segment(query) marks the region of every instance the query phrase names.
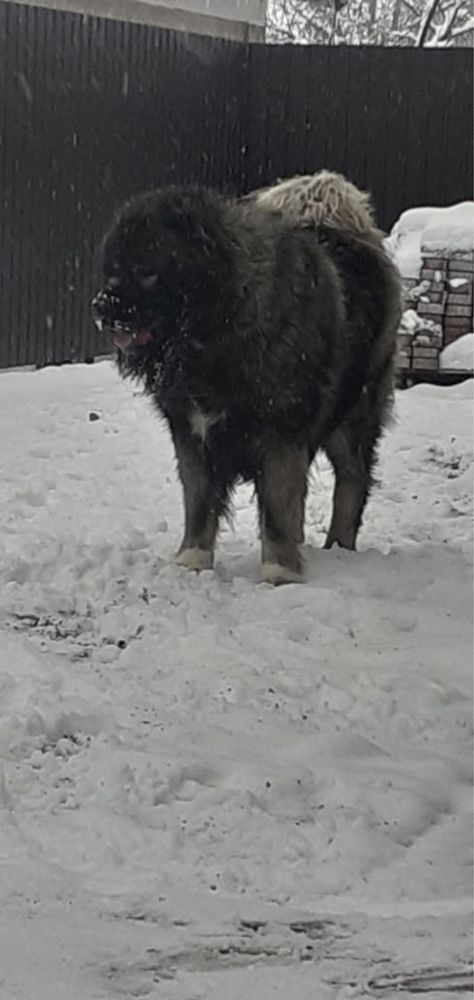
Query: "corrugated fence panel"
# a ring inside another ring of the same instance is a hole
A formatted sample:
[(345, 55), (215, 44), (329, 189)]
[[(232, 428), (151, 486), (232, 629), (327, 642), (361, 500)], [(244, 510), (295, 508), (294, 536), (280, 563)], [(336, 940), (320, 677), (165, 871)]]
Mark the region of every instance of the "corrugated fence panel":
[(101, 238), (116, 206), (127, 196), (162, 184), (196, 182), (238, 194), (279, 178), (326, 167), (338, 169), (372, 191), (382, 225), (389, 226), (403, 209), (417, 203), (445, 204), (472, 196), (472, 54), (467, 50), (428, 50), (247, 45), (59, 11), (0, 2), (0, 367), (84, 359), (107, 350), (90, 321), (89, 304), (96, 282)]
[[(388, 229), (403, 209), (416, 204), (447, 204), (472, 197), (472, 81), (473, 55), (469, 49), (425, 50), (407, 48), (256, 46), (250, 52), (250, 103), (246, 110), (248, 159), (246, 174), (248, 190), (272, 182), (275, 178), (327, 168), (344, 171), (354, 182), (372, 191), (381, 225)], [(302, 128), (301, 108), (295, 112), (295, 94), (306, 104), (306, 142), (303, 154), (301, 140), (290, 140), (295, 119)], [(286, 103), (288, 118), (283, 124), (285, 93), (289, 95)]]
[(145, 189), (173, 182), (202, 182), (233, 192), (243, 189), (240, 98), (245, 78), (246, 47), (228, 42), (197, 38), (148, 27), (0, 2), (0, 187), (2, 208), (0, 230), (0, 367), (87, 358), (107, 350), (90, 321), (89, 302), (95, 286), (100, 241), (116, 207), (124, 198)]

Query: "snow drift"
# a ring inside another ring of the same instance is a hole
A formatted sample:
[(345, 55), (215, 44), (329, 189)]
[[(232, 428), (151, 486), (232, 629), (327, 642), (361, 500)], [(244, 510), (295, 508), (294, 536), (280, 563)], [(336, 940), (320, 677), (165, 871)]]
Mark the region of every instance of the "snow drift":
[(333, 477), (322, 461), (314, 472), (307, 509), (307, 584), (276, 590), (258, 582), (258, 548), (251, 491), (242, 488), (236, 496), (236, 527), (223, 531), (215, 573), (188, 574), (170, 561), (181, 527), (181, 501), (168, 436), (143, 398), (124, 386), (109, 363), (0, 375), (0, 632), (0, 886), (0, 993), (9, 1000), (98, 1000), (139, 997), (161, 1000), (288, 1000), (348, 1000), (375, 995), (394, 1000), (402, 992), (446, 1000), (470, 993), (472, 792), (471, 784), (472, 626), (472, 385), (443, 389), (424, 385), (397, 396), (397, 424), (382, 443), (381, 483), (369, 504), (359, 554), (322, 550)]

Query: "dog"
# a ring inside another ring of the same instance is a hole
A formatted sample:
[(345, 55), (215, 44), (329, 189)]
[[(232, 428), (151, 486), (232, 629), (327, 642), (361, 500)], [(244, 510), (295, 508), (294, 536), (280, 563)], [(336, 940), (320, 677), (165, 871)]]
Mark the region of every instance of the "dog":
[(367, 192), (360, 190), (342, 174), (326, 170), (322, 170), (312, 175), (296, 176), (282, 181), (272, 186), (256, 190), (245, 196), (242, 200), (273, 210), (282, 211), (286, 217), (298, 224), (308, 222), (317, 225), (322, 224), (336, 228), (372, 243), (379, 248), (383, 247), (384, 234), (377, 226), (370, 196)]
[(353, 549), (372, 482), (377, 444), (389, 416), (397, 330), (400, 312), (400, 291), (397, 271), (381, 247), (336, 225), (296, 224), (282, 212), (269, 210), (254, 200), (234, 200), (203, 188), (175, 187), (140, 195), (121, 207), (105, 239), (103, 250), (104, 284), (91, 305), (97, 326), (107, 329), (116, 346), (120, 374), (140, 381), (171, 429), (184, 498), (184, 536), (175, 560), (181, 565), (196, 571), (212, 568), (220, 520), (228, 513), (232, 492), (238, 480), (254, 482), (259, 510), (263, 581), (273, 584), (299, 582), (302, 578), (301, 544), (309, 469), (319, 448), (325, 450), (335, 470), (335, 483), (332, 518), (325, 544)]

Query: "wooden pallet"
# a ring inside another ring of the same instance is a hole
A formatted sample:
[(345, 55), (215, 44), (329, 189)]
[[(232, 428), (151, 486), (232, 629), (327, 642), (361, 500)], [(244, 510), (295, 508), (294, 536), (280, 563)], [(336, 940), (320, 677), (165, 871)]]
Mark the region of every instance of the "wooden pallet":
[(408, 369), (398, 369), (395, 378), (397, 388), (408, 388), (415, 384), (422, 382), (443, 385), (455, 385), (474, 377), (474, 370), (450, 369), (418, 369), (410, 368)]

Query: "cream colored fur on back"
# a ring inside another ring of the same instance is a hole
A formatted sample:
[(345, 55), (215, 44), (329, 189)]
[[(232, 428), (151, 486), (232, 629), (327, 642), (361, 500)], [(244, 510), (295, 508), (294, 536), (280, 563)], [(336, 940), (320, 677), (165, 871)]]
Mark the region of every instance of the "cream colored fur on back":
[(323, 170), (313, 175), (296, 176), (282, 181), (276, 185), (253, 192), (250, 197), (263, 207), (284, 212), (295, 221), (310, 221), (316, 224), (323, 223), (352, 233), (380, 246), (384, 234), (377, 227), (369, 193), (360, 190), (340, 173)]

